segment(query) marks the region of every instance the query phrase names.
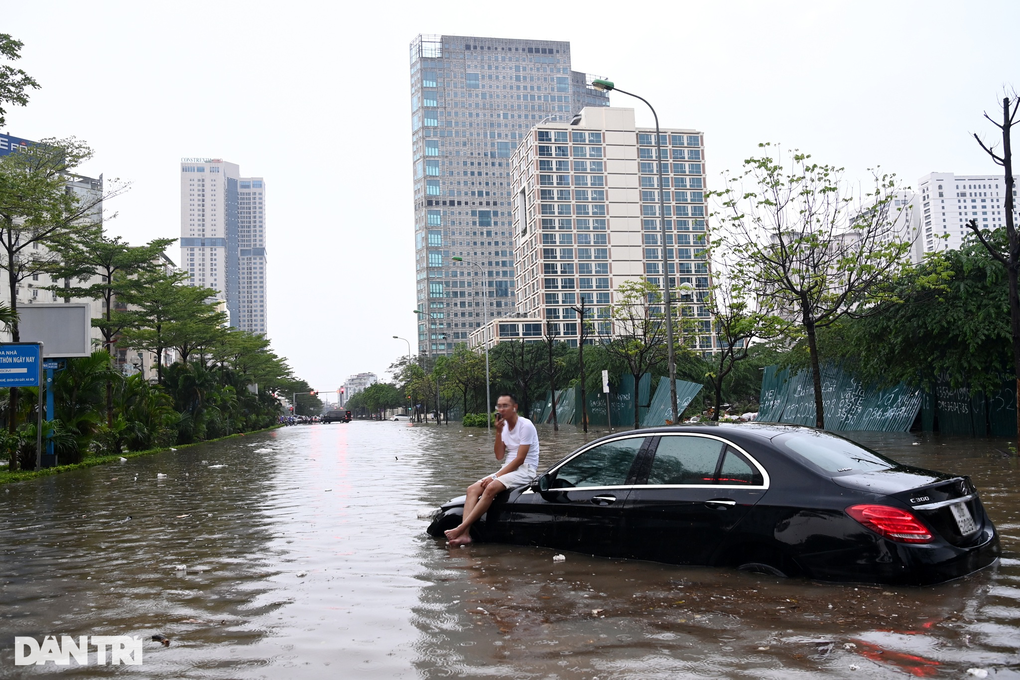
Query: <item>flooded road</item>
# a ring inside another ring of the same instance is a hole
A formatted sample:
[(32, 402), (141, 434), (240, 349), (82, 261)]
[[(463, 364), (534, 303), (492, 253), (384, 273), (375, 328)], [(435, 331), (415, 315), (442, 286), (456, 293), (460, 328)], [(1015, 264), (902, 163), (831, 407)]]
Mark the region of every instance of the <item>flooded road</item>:
[[(862, 433), (854, 438), (905, 463), (972, 476), (1001, 535), (1003, 557), (999, 565), (963, 580), (930, 588), (835, 586), (713, 569), (685, 568), (567, 553), (565, 562), (553, 562), (553, 550), (496, 545), (449, 548), (424, 534), (428, 512), (495, 467), (484, 431), (388, 422), (298, 426), (0, 487), (0, 678), (59, 674), (63, 677), (228, 678), (636, 678), (945, 677), (1020, 677), (1020, 473), (1003, 440), (944, 439), (903, 434)], [(138, 635), (146, 640), (142, 666), (14, 667), (15, 636)], [(542, 430), (542, 469), (584, 441), (583, 433)], [(156, 634), (170, 638), (169, 647), (150, 640)]]

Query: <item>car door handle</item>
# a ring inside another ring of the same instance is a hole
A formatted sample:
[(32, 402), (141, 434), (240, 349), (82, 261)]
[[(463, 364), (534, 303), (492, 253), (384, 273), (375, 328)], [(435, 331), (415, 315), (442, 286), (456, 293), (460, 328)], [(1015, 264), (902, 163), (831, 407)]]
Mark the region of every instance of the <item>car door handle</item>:
[(715, 506), (735, 506), (737, 501), (726, 499), (712, 499), (704, 501), (706, 505)]
[(616, 497), (612, 495), (598, 495), (591, 498), (591, 503), (598, 505), (610, 505), (616, 502)]

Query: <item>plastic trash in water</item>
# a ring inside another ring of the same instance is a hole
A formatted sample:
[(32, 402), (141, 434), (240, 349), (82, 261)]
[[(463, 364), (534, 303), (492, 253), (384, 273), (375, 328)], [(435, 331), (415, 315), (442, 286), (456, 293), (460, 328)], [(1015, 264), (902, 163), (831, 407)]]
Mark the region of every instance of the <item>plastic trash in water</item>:
[(553, 556), (553, 562), (564, 562), (566, 558), (565, 555), (561, 554), (557, 554)]

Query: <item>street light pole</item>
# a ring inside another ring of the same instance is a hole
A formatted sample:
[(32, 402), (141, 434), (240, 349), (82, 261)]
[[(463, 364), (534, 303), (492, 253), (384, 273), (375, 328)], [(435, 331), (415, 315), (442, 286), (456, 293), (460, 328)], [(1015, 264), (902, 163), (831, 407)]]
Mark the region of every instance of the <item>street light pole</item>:
[[(487, 314), (487, 299), (485, 296), (488, 290), (483, 285), (483, 330), (484, 328), (482, 337), (485, 360), (486, 394), (486, 414), (487, 436), (491, 438), (491, 418), (490, 375), (488, 345), (485, 335), (488, 321)], [(476, 261), (470, 263), (478, 268), (484, 280), (487, 278), (485, 271)], [(450, 259), (460, 262), (464, 262), (462, 257), (455, 256)]]
[(671, 405), (674, 425), (679, 421), (678, 402), (676, 388), (676, 370), (674, 345), (672, 296), (669, 275), (669, 260), (666, 246), (667, 234), (664, 210), (663, 177), (662, 167), (663, 163), (662, 143), (658, 118), (654, 109), (648, 101), (638, 95), (617, 88), (612, 81), (596, 79), (591, 83), (594, 88), (604, 91), (616, 91), (638, 99), (646, 104), (652, 112), (655, 123), (657, 153), (658, 157), (657, 161), (659, 184), (659, 209), (664, 287), (663, 285), (667, 325), (668, 367), (670, 385)]

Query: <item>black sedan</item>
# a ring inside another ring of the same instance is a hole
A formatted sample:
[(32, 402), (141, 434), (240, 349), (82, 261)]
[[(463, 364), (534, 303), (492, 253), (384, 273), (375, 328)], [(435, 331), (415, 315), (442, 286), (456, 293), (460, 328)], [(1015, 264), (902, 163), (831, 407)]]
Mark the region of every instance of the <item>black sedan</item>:
[[(1000, 553), (998, 536), (969, 478), (903, 465), (840, 436), (811, 428), (772, 424), (722, 424), (657, 428), (614, 434), (591, 442), (559, 461), (530, 485), (503, 492), (472, 529), (472, 539), (549, 547), (604, 556), (642, 559), (677, 564), (724, 566), (782, 576), (796, 576), (829, 581), (902, 584), (933, 584), (960, 577), (992, 564)], [(436, 538), (460, 522), (464, 497), (446, 503), (435, 514), (427, 532)]]

